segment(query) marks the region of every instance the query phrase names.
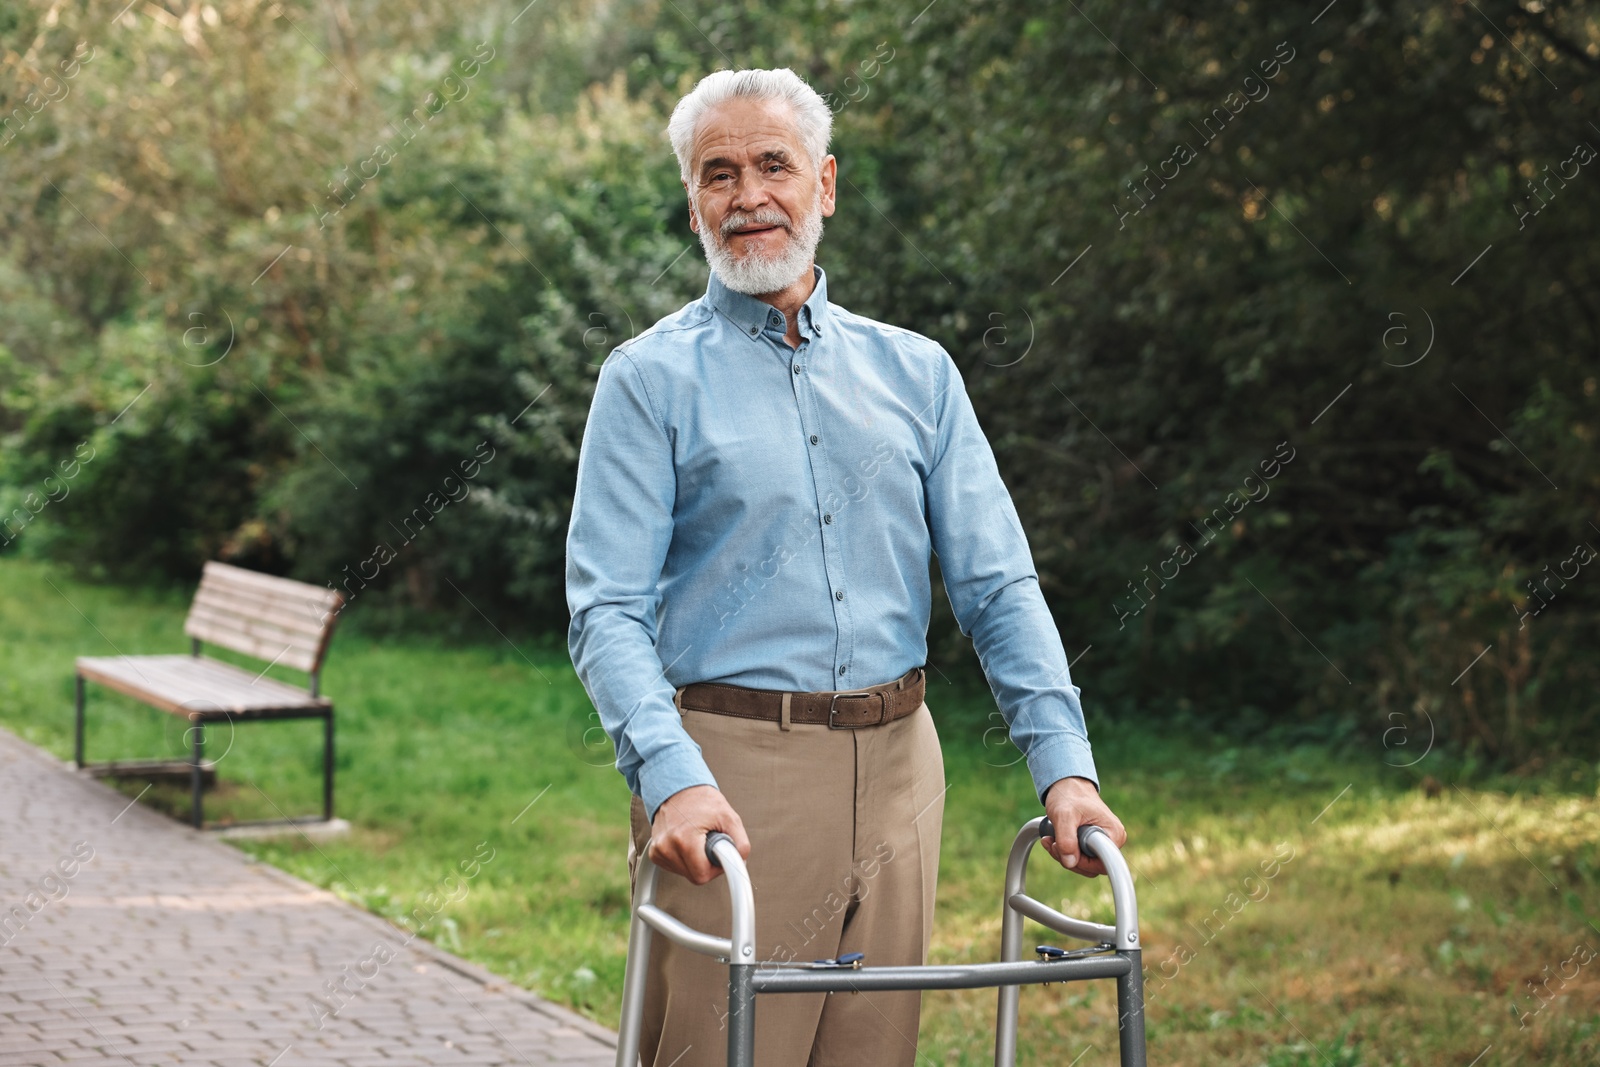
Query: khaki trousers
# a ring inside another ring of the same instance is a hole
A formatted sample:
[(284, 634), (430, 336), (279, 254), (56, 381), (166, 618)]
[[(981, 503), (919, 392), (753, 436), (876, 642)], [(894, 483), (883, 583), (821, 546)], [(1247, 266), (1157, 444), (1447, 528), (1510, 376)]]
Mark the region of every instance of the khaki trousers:
[[(940, 743), (925, 702), (911, 716), (880, 726), (852, 730), (751, 720), (685, 709), (682, 721), (745, 827), (752, 845), (748, 864), (756, 900), (758, 960), (809, 960), (864, 951), (864, 965), (925, 965), (933, 924), (945, 781)], [(763, 994), (755, 1000), (755, 1062), (760, 1067), (913, 1067), (922, 995), (914, 990), (817, 994)], [(723, 1067), (726, 1063), (727, 966), (653, 935), (640, 1045), (643, 1067)], [(658, 876), (656, 903), (694, 928), (724, 937), (730, 934), (727, 882), (720, 876), (702, 887), (664, 870)], [(651, 830), (638, 797), (632, 801), (629, 871), (633, 880)]]

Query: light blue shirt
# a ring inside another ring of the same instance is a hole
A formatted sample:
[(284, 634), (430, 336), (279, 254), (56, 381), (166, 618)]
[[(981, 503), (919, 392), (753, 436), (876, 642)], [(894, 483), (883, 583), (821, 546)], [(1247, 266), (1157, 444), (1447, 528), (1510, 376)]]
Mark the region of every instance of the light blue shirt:
[(974, 646), (1013, 741), (1022, 751), (1039, 795), (1064, 776), (1098, 779), (1063, 644), (1042, 596), (1025, 534), (955, 365), (941, 345), (917, 333), (868, 319), (828, 302), (825, 272), (814, 266), (815, 290), (799, 311), (800, 346), (788, 347), (783, 314), (759, 299), (728, 289), (713, 271), (705, 295), (616, 348), (601, 366), (583, 439), (567, 543), (566, 581), (571, 659), (616, 750), (616, 765), (653, 820), (659, 804), (685, 787), (717, 783), (673, 704), (674, 689), (700, 680), (791, 692), (854, 689), (888, 682), (925, 663), (931, 600), (930, 550), (936, 553), (956, 620)]

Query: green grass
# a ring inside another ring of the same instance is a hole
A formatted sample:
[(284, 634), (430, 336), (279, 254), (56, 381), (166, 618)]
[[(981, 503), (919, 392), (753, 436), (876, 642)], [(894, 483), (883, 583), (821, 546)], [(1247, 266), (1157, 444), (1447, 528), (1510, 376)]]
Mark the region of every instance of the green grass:
[[(1090, 717), (1105, 797), (1131, 830), (1127, 856), (1138, 877), (1153, 1063), (1255, 1067), (1468, 1064), (1493, 1045), (1481, 1064), (1586, 1067), (1600, 1061), (1600, 957), (1561, 984), (1562, 965), (1580, 944), (1600, 954), (1600, 803), (1594, 766), (1553, 760), (1538, 778), (1471, 779), (1437, 751), (1409, 770), (1387, 767), (1381, 725), (1340, 753), (1278, 737), (1226, 738)], [(627, 926), (627, 790), (588, 730), (597, 724), (558, 638), (482, 633), (425, 637), (364, 630), (358, 601), (336, 634), (323, 685), (338, 704), (338, 809), (355, 827), (347, 838), (313, 847), (300, 839), (240, 847), (395, 921), (423, 910), (426, 937), (610, 1027), (616, 1023)], [(0, 559), (0, 725), (62, 757), (70, 756), (73, 657), (186, 651), (181, 625), (190, 590), (137, 591), (86, 584), (42, 563)], [(992, 960), (999, 935), (999, 879), (1009, 838), (1038, 809), (1016, 751), (984, 742), (993, 706), (981, 684), (935, 677), (928, 698), (944, 743), (948, 781), (934, 960)], [(270, 722), (207, 738), (222, 780), (207, 815), (240, 819), (317, 810), (320, 726)], [(1099, 982), (1025, 989), (1019, 1063), (1057, 1063), (1115, 1063), (1115, 987)], [(991, 1063), (993, 991), (927, 994), (919, 1064)], [(184, 754), (183, 722), (91, 686), (89, 758)], [(1034, 862), (1030, 890), (1073, 914), (1109, 918), (1109, 887)], [(1560, 994), (1520, 1026), (1516, 1014), (1541, 1007), (1524, 984), (1543, 975)], [(140, 800), (181, 814), (185, 790), (162, 785)], [(493, 850), (463, 896), (452, 878)], [(1435, 798), (1416, 788), (1425, 771), (1445, 783)], [(432, 894), (461, 897), (434, 916)], [(1028, 942), (1062, 940), (1031, 926)], [(1282, 867), (1261, 877), (1275, 850)]]

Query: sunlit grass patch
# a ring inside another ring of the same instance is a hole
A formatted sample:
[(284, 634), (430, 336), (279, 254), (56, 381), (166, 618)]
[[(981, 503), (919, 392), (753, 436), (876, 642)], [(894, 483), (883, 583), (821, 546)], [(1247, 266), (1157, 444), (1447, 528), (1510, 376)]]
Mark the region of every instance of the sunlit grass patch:
[[(1105, 796), (1132, 834), (1126, 851), (1140, 898), (1151, 1063), (1253, 1067), (1468, 1064), (1541, 1065), (1588, 1067), (1600, 1061), (1600, 960), (1578, 964), (1578, 945), (1600, 952), (1600, 813), (1592, 768), (1553, 767), (1544, 778), (1460, 780), (1442, 752), (1406, 772), (1385, 765), (1376, 731), (1367, 752), (1183, 734), (1148, 722), (1090, 721)], [(312, 846), (303, 840), (240, 843), (240, 847), (393, 921), (399, 937), (423, 936), (611, 1027), (617, 1020), (627, 929), (628, 795), (619, 775), (582, 742), (590, 706), (558, 642), (513, 635), (515, 649), (486, 627), (479, 642), (368, 636), (354, 614), (335, 637), (323, 686), (338, 704), (338, 812), (353, 823), (349, 837)], [(79, 584), (36, 564), (0, 560), (0, 723), (62, 757), (71, 755), (71, 661), (78, 654), (181, 652), (184, 598)], [(960, 678), (929, 690), (949, 778), (933, 960), (985, 960), (997, 957), (1004, 856), (1019, 825), (1040, 812), (1025, 771), (982, 743), (992, 702)], [(265, 803), (313, 807), (320, 797), (316, 724), (243, 725), (218, 769), (223, 783), (206, 809), (211, 817), (255, 817)], [(1111, 981), (1024, 989), (1019, 1063), (1114, 1065), (1117, 1006)], [(918, 1063), (992, 1063), (994, 991), (926, 994)], [(91, 757), (183, 755), (182, 722), (111, 694), (91, 693)], [(1029, 891), (1072, 915), (1110, 920), (1109, 884), (1062, 871), (1036, 850)], [(163, 785), (140, 801), (183, 813), (187, 791)], [(1415, 787), (1424, 770), (1445, 781), (1434, 797)], [(1030, 923), (1024, 945), (1064, 941)]]

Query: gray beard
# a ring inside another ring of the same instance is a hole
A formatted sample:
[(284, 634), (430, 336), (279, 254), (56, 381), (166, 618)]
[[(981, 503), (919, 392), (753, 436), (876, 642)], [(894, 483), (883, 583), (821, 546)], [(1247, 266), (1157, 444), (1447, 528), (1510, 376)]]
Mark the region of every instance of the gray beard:
[(731, 290), (754, 296), (779, 292), (799, 280), (813, 261), (814, 254), (823, 232), (823, 217), (820, 210), (820, 184), (812, 207), (791, 232), (784, 252), (774, 257), (765, 257), (755, 251), (748, 252), (741, 258), (736, 258), (728, 248), (726, 233), (714, 238), (707, 227), (702, 227), (698, 235), (708, 263), (725, 285)]

